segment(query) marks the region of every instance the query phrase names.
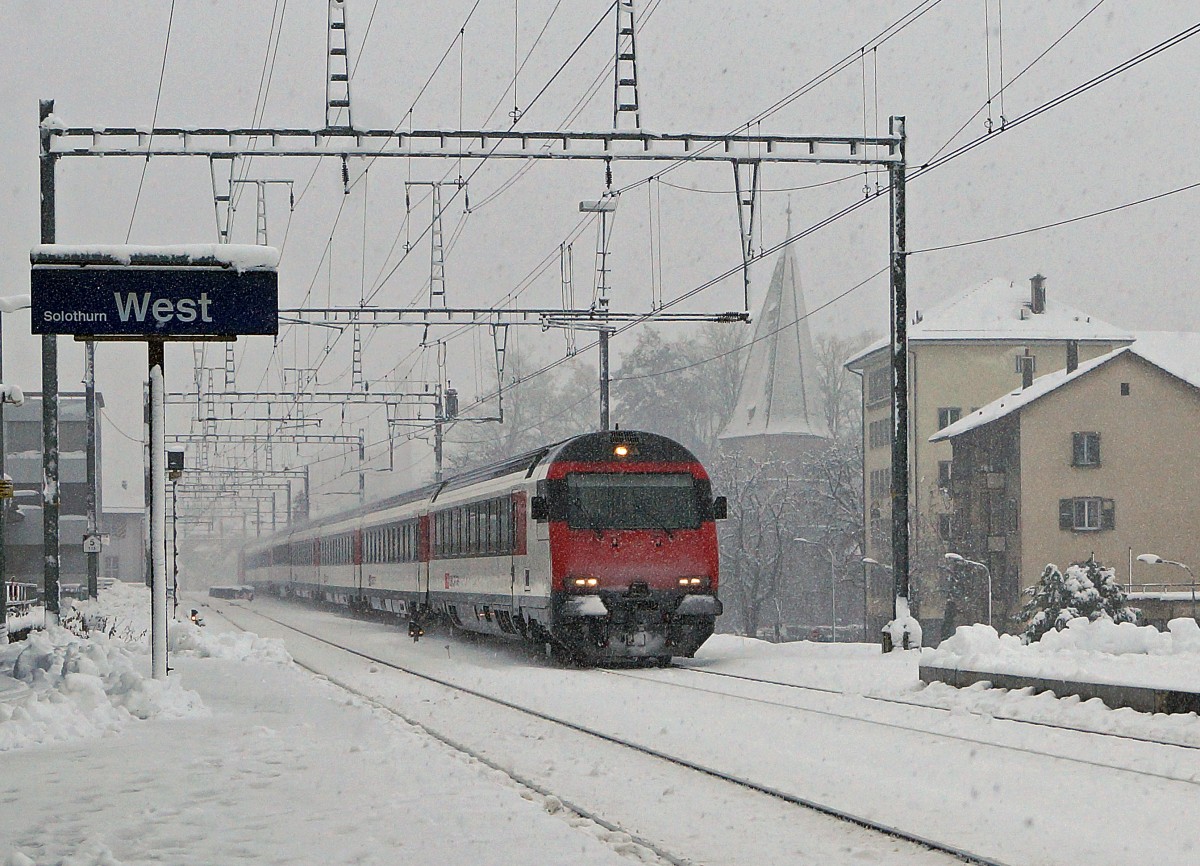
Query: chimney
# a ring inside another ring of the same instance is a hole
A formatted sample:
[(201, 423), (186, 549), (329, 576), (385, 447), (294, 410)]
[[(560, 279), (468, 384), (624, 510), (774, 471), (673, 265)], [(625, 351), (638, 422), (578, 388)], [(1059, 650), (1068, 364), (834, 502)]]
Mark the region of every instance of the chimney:
[(1017, 366), (1022, 378), (1022, 389), (1027, 389), (1033, 384), (1035, 369), (1035, 358), (1026, 347), (1023, 355), (1017, 357)]
[(1066, 348), (1066, 372), (1069, 374), (1075, 371), (1078, 366), (1079, 342), (1076, 340), (1068, 340)]
[(1045, 277), (1039, 273), (1030, 278), (1031, 288), (1031, 301), (1030, 308), (1032, 313), (1037, 314), (1042, 314), (1045, 310), (1046, 293), (1045, 288)]

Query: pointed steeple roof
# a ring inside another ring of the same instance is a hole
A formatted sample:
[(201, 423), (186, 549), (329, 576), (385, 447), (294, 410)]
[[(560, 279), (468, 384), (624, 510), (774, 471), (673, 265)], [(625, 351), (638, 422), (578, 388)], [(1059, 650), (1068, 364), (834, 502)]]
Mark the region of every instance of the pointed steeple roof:
[(827, 437), (829, 433), (820, 402), (814, 366), (815, 359), (798, 269), (792, 248), (788, 245), (780, 254), (757, 320), (754, 338), (739, 387), (736, 407), (719, 438), (722, 442), (750, 437), (791, 436)]

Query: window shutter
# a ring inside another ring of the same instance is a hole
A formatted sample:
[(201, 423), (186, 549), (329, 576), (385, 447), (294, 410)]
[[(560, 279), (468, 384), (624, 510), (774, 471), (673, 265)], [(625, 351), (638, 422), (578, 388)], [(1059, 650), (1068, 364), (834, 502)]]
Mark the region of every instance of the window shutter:
[(1115, 502), (1111, 499), (1104, 499), (1101, 503), (1101, 528), (1107, 530), (1111, 530), (1115, 529)]
[(1085, 434), (1076, 432), (1072, 434), (1072, 466), (1078, 466), (1084, 463)]
[(1094, 445), (1092, 457), (1092, 462), (1098, 466), (1101, 464), (1101, 457), (1100, 442), (1101, 434), (1097, 432), (1093, 434), (1094, 438), (1093, 443)]
[(1072, 499), (1068, 498), (1059, 500), (1059, 528), (1063, 530), (1072, 530), (1074, 527), (1074, 503)]

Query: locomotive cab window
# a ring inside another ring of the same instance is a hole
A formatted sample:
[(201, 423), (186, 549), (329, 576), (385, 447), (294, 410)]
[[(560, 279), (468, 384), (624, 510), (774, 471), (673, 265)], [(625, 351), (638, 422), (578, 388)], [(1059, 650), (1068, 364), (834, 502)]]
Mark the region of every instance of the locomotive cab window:
[(591, 529), (696, 529), (700, 524), (701, 515), (694, 480), (688, 473), (572, 473), (567, 475), (567, 521), (570, 528)]

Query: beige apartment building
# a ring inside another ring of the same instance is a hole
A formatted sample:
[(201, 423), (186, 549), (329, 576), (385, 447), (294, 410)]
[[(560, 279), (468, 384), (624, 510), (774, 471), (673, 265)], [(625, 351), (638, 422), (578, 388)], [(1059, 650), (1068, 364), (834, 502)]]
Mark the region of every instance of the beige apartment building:
[[(1070, 370), (1048, 375), (993, 402), (934, 435), (935, 444), (952, 445), (953, 499), (952, 539), (959, 553), (989, 566), (993, 586), (994, 626), (1003, 631), (1019, 630), (1012, 617), (1022, 605), (1021, 590), (1035, 583), (1047, 562), (1062, 567), (1091, 558), (1115, 570), (1120, 580), (1136, 590), (1135, 604), (1143, 609), (1141, 621), (1161, 625), (1174, 616), (1192, 616), (1190, 574), (1179, 566), (1140, 563), (1135, 557), (1144, 553), (1200, 568), (1200, 454), (1193, 431), (1200, 430), (1200, 334), (1139, 334), (1137, 341)], [(986, 577), (982, 572), (969, 614), (977, 622), (986, 612)]]
[[(1024, 376), (1041, 375), (1098, 357), (1133, 341), (1133, 335), (1048, 296), (1045, 278), (1038, 275), (1025, 284), (996, 278), (964, 291), (924, 314), (916, 312), (908, 330), (910, 434), (910, 569), (913, 605), (927, 635), (937, 642), (944, 604), (940, 589), (943, 554), (950, 549), (951, 513), (950, 493), (952, 449), (948, 441), (929, 441), (934, 434), (1020, 385)], [(879, 341), (846, 362), (846, 367), (861, 377), (863, 406), (864, 502), (867, 556), (885, 564), (890, 562), (891, 409), (890, 361), (887, 341)], [(876, 633), (892, 614), (892, 586), (889, 573), (874, 567), (868, 604), (871, 633)]]

